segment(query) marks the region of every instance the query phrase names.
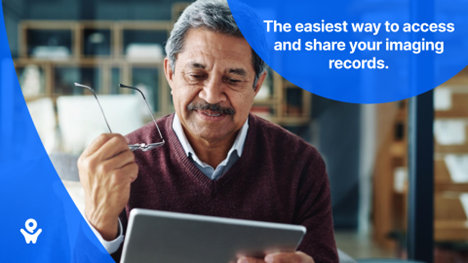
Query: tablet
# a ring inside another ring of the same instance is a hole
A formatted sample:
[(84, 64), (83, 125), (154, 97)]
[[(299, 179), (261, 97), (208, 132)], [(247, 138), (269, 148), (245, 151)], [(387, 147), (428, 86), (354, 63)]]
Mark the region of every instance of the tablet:
[(122, 254), (122, 263), (144, 263), (148, 262), (177, 263), (228, 263), (237, 261), (238, 256), (242, 255), (261, 258), (267, 253), (276, 252), (294, 252), (302, 239), (306, 231), (304, 226), (225, 218), (141, 209), (136, 208), (131, 211)]

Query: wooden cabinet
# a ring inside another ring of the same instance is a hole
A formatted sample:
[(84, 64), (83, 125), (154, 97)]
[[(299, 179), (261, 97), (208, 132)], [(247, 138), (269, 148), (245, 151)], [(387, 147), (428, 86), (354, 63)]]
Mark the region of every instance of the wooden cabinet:
[[(88, 95), (83, 89), (74, 87), (73, 83), (76, 82), (91, 86), (100, 94), (119, 94), (132, 92), (118, 88), (118, 83), (142, 87), (151, 102), (151, 106), (158, 118), (174, 111), (169, 87), (164, 75), (163, 62), (165, 55), (164, 45), (173, 27), (174, 20), (167, 21), (22, 21), (19, 28), (20, 55), (14, 61), (26, 101), (49, 97), (55, 101), (58, 96), (67, 95)], [(272, 70), (268, 69), (269, 75), (254, 105), (252, 112), (281, 125), (291, 126), (308, 124), (310, 120), (311, 94), (286, 81)], [(173, 15), (180, 15), (181, 10), (187, 6), (183, 3), (176, 3), (173, 8)]]
[(464, 169), (465, 165), (468, 165), (468, 139), (467, 135), (468, 127), (468, 68), (466, 68), (435, 90), (435, 120), (434, 131), (435, 135), (434, 144), (435, 198), (435, 240), (440, 242), (461, 241), (465, 242), (468, 241), (468, 201), (465, 196), (468, 194), (468, 170)]
[[(442, 242), (468, 242), (468, 170), (464, 168), (468, 167), (468, 67), (433, 91), (435, 95), (434, 123), (434, 219), (434, 237), (436, 244)], [(388, 121), (393, 125), (392, 132), (385, 134), (379, 149), (374, 174), (374, 197), (373, 218), (374, 234), (375, 240), (385, 247), (394, 249), (397, 244), (393, 239), (389, 238), (389, 233), (395, 232), (406, 233), (407, 187), (396, 189), (394, 185), (398, 185), (398, 169), (407, 170), (407, 159), (408, 139), (406, 133), (408, 123), (407, 102), (402, 102), (401, 107), (397, 107), (397, 103), (379, 106), (378, 114), (379, 118)], [(404, 179), (404, 185), (407, 185), (407, 174)]]

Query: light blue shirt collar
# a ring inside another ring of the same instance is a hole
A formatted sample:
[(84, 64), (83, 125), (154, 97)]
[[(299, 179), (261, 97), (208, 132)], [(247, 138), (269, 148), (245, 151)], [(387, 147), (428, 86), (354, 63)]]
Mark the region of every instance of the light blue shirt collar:
[(209, 165), (201, 161), (195, 153), (192, 147), (188, 141), (183, 130), (182, 126), (177, 114), (174, 114), (173, 124), (172, 127), (182, 146), (187, 156), (192, 158), (198, 168), (206, 175), (212, 179), (215, 179), (224, 173), (235, 161), (241, 157), (243, 150), (249, 126), (248, 123), (248, 118), (240, 130), (225, 160), (224, 160), (214, 169)]

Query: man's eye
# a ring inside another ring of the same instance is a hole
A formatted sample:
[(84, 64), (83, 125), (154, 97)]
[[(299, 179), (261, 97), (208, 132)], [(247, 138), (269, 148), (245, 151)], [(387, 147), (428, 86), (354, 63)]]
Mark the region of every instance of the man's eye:
[(203, 75), (190, 74), (190, 76), (189, 74), (190, 78), (195, 79), (199, 79), (203, 78)]
[(228, 81), (229, 83), (233, 84), (237, 84), (243, 81), (241, 81), (241, 80), (229, 78)]
[(205, 74), (187, 73), (185, 76), (186, 81), (191, 84), (195, 84), (206, 79), (206, 74)]

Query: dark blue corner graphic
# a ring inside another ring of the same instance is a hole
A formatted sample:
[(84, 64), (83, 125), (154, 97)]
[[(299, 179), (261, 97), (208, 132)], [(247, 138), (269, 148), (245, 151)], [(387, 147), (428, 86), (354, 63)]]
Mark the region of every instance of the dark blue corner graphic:
[(98, 241), (71, 199), (53, 167), (38, 135), (29, 113), (18, 82), (7, 39), (2, 9), (0, 23), (0, 142), (0, 199), (1, 203), (0, 222), (0, 262), (114, 262)]
[(275, 71), (296, 85), (315, 94), (334, 100), (356, 103), (380, 103), (401, 100), (426, 92), (445, 82), (465, 67), (468, 63), (468, 18), (466, 14), (468, 3), (464, 1), (383, 0), (379, 1), (361, 0), (340, 0), (326, 1), (292, 0), (288, 1), (268, 0), (249, 1), (245, 0), (228, 0), (233, 15), (244, 36), (253, 48), (267, 63)]

